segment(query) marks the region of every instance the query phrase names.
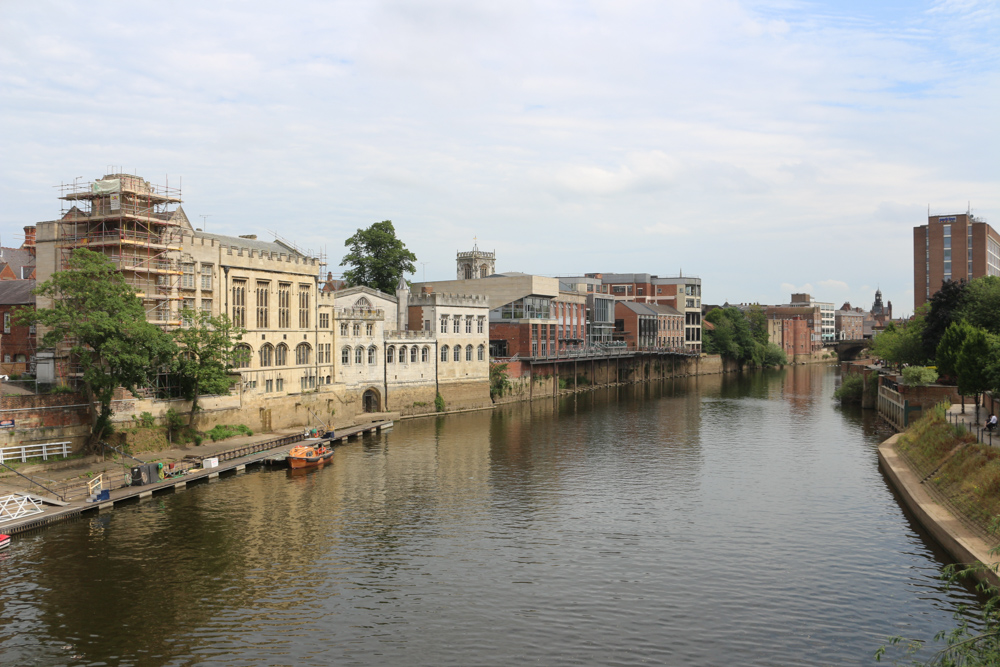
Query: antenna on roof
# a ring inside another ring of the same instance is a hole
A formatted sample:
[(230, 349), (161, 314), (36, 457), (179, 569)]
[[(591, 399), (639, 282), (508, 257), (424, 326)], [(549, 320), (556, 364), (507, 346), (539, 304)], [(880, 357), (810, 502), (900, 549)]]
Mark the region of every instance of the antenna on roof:
[(211, 214), (210, 214), (198, 216), (203, 218), (203, 226), (202, 231), (207, 230), (207, 217), (211, 217)]

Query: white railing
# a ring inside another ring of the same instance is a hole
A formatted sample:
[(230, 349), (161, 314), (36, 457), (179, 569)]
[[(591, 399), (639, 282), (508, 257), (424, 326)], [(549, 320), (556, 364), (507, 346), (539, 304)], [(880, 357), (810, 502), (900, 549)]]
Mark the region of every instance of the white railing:
[(16, 460), (25, 462), (30, 458), (35, 458), (40, 457), (44, 460), (48, 460), (49, 456), (58, 456), (67, 457), (71, 452), (71, 442), (67, 442), (48, 443), (0, 448), (0, 463)]
[(38, 501), (29, 496), (18, 494), (11, 494), (0, 498), (0, 523), (17, 519), (24, 516), (42, 513), (43, 509)]

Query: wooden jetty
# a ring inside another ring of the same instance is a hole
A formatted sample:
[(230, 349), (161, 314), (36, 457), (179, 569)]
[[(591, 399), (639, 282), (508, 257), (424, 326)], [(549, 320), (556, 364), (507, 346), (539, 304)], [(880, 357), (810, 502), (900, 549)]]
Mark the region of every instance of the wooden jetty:
[[(237, 447), (208, 456), (188, 457), (174, 467), (175, 475), (161, 481), (140, 486), (125, 486), (110, 491), (108, 500), (101, 502), (89, 502), (83, 499), (64, 502), (53, 499), (36, 497), (46, 505), (43, 512), (0, 523), (0, 531), (13, 535), (37, 529), (52, 523), (72, 518), (85, 512), (109, 510), (126, 501), (141, 500), (163, 492), (180, 490), (191, 484), (217, 478), (226, 473), (240, 474), (249, 466), (266, 463), (274, 465), (279, 457), (282, 465), (285, 461), (284, 457), (292, 444), (309, 440), (321, 440), (306, 438), (303, 432)], [(392, 428), (393, 422), (385, 421), (338, 429), (334, 438), (329, 439), (334, 447), (369, 433), (377, 433)], [(218, 467), (202, 468), (203, 459), (218, 458)]]

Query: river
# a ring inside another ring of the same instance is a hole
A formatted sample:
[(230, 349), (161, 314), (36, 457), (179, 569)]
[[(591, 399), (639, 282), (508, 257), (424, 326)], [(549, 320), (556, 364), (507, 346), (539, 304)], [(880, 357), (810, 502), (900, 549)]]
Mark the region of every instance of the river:
[(904, 513), (877, 467), (876, 445), (890, 434), (867, 412), (843, 409), (832, 400), (837, 369), (806, 365), (772, 372), (693, 378), (605, 389), (494, 410), (402, 421), (392, 431), (338, 448), (332, 466), (302, 474), (261, 469), (53, 526), (21, 538), (0, 559), (0, 663), (16, 665), (582, 665), (871, 664), (873, 652), (889, 634), (925, 638), (948, 626), (959, 604), (979, 604), (968, 589), (946, 590), (937, 578), (947, 558)]

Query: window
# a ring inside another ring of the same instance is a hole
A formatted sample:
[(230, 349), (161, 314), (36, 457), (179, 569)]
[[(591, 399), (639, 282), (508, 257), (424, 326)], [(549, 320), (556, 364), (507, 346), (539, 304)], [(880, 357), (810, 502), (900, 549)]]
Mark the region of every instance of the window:
[(473, 346), (471, 345), (467, 345), (466, 348), (466, 361), (472, 361), (473, 359)]
[(201, 266), (201, 290), (206, 291), (211, 291), (213, 288), (213, 265), (202, 263)]
[(441, 356), (440, 358), (441, 362), (447, 362), (449, 358), (449, 347), (444, 345), (441, 349)]
[(350, 365), (350, 358), (351, 348), (347, 346), (342, 348), (342, 352), (341, 363), (344, 365)]
[(11, 333), (11, 313), (5, 311), (3, 321), (3, 333), (7, 334)]
[(213, 309), (212, 308), (212, 299), (201, 298), (201, 311), (211, 314)]
[(481, 334), (484, 333), (485, 320), (485, 316), (479, 316), (477, 323), (477, 333)]
[(466, 316), (465, 321), (465, 334), (472, 334), (472, 326), (473, 316)]
[(329, 313), (319, 313), (319, 327), (324, 329), (330, 327), (330, 317)]
[(461, 361), (461, 349), (462, 349), (460, 345), (456, 345), (453, 349), (453, 358), (455, 362)]
[(377, 363), (377, 348), (373, 346), (368, 348), (368, 364), (373, 365)]
[(276, 378), (276, 391), (283, 391), (283, 378), (279, 377), (280, 378)]
[(311, 349), (307, 343), (301, 343), (296, 346), (296, 365), (302, 365), (310, 363)]
[(457, 315), (453, 317), (453, 333), (460, 333), (461, 321), (461, 317)]
[(625, 294), (626, 289), (624, 285), (614, 285), (612, 288), (613, 293), (616, 294)]
[(360, 336), (360, 324), (356, 323), (353, 326), (353, 335), (356, 336)]
[(268, 379), (266, 380), (265, 381), (265, 392), (267, 393), (271, 393), (274, 389), (273, 384), (273, 380), (272, 379)]
[(265, 344), (260, 348), (259, 355), (260, 367), (271, 367), (273, 360), (273, 346), (269, 344)]
[(232, 283), (232, 295), (231, 299), (232, 307), (232, 323), (234, 327), (246, 328), (246, 304), (247, 280), (234, 280)]
[(341, 322), (340, 327), (340, 335), (345, 336), (349, 335), (348, 334), (348, 323), (345, 322)]
[(187, 316), (182, 318), (182, 322), (183, 326), (192, 326), (192, 319), (190, 313), (195, 310), (195, 298), (184, 298), (182, 302), (182, 313), (187, 313)]
[(447, 333), (447, 326), (448, 318), (447, 316), (443, 316), (439, 319), (441, 320), (440, 331), (442, 333)]
[(288, 283), (279, 283), (278, 288), (278, 328), (290, 328), (290, 299), (291, 285)]
[(480, 361), (484, 361), (485, 351), (485, 347), (481, 343), (478, 347), (477, 354), (477, 360)]
[(374, 332), (374, 325), (370, 323), (366, 325), (366, 336), (370, 337), (373, 336)]
[(407, 362), (407, 346), (402, 346), (399, 350), (399, 363), (404, 364)]
[(269, 328), (269, 289), (270, 283), (265, 281), (258, 281), (256, 284), (256, 295), (257, 303), (256, 318), (257, 322), (256, 327), (264, 329)]
[(363, 363), (363, 359), (364, 349), (363, 347), (358, 347), (355, 351), (355, 364), (360, 365)]
[(393, 346), (388, 346), (386, 353), (386, 360), (387, 364), (394, 363), (395, 349)]
[(238, 344), (233, 349), (233, 368), (249, 368), (252, 355), (252, 351), (248, 344)]
[(276, 347), (275, 352), (275, 366), (282, 366), (287, 365), (288, 349), (286, 344), (282, 343)]
[(428, 362), (429, 358), (429, 348), (426, 346), (421, 349), (421, 361), (425, 363)]
[(418, 350), (416, 346), (412, 346), (410, 350), (410, 359), (411, 363), (415, 363), (417, 362), (417, 358)]
[(194, 263), (186, 263), (182, 265), (182, 274), (181, 287), (185, 289), (195, 289), (195, 276), (194, 278), (195, 267)]
[(328, 343), (325, 346), (325, 363), (331, 363), (332, 359), (332, 344)]
[(309, 316), (309, 308), (310, 298), (309, 285), (299, 284), (299, 328), (308, 328), (310, 319)]

